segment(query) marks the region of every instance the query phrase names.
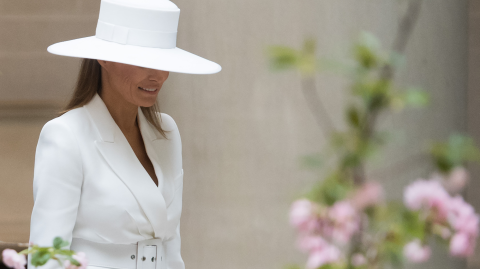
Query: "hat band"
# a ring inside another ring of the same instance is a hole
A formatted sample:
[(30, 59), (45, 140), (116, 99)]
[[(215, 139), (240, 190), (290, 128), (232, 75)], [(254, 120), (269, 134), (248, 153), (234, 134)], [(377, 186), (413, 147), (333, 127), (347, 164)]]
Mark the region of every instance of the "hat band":
[(162, 32), (130, 28), (113, 24), (98, 20), (96, 31), (96, 37), (104, 40), (113, 42), (121, 44), (148, 47), (152, 47), (166, 49), (172, 49), (176, 47), (176, 42), (177, 32)]

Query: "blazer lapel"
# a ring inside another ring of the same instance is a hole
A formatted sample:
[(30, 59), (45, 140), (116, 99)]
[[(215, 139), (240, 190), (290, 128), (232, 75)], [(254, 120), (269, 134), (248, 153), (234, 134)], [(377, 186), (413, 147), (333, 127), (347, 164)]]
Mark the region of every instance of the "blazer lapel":
[[(159, 179), (159, 186), (165, 201), (166, 201), (167, 213), (167, 218), (165, 236), (168, 237), (175, 233), (176, 228), (181, 216), (183, 185), (178, 188), (178, 183), (183, 184), (182, 177), (183, 179), (183, 168), (180, 174), (176, 171), (173, 170), (173, 159), (171, 155), (172, 150), (169, 140), (163, 138), (163, 137), (147, 120), (140, 107), (138, 108), (138, 122), (144, 141), (147, 153), (155, 168), (157, 176)], [(162, 178), (162, 184), (160, 184), (160, 174)]]
[[(149, 157), (155, 169), (159, 183), (159, 188), (166, 202), (166, 207), (168, 208), (173, 198), (174, 194), (173, 176), (169, 165), (170, 161), (162, 160), (169, 157), (169, 149), (160, 146), (162, 145), (157, 142), (166, 140), (157, 136), (153, 129), (154, 128), (147, 120), (140, 107), (138, 109), (138, 121), (144, 142), (147, 154)], [(156, 152), (160, 152), (164, 153), (163, 156), (159, 156)]]
[[(167, 221), (167, 209), (165, 200), (147, 172), (139, 161), (130, 145), (120, 129), (113, 119), (101, 97), (97, 94), (85, 107), (90, 115), (93, 122), (96, 126), (101, 138), (95, 141), (96, 147), (110, 166), (124, 183), (130, 190), (142, 208), (153, 227), (155, 234), (155, 238), (162, 238), (166, 235)], [(151, 157), (155, 155), (148, 144), (150, 139), (146, 138), (150, 135), (141, 131), (146, 144), (147, 154)], [(163, 180), (163, 173), (156, 162), (156, 172), (158, 180)]]

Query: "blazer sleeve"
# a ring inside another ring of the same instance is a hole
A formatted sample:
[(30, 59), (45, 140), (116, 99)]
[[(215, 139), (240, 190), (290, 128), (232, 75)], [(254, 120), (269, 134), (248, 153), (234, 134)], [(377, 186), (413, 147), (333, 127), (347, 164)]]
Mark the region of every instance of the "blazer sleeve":
[[(83, 180), (82, 162), (79, 147), (73, 132), (66, 125), (56, 118), (46, 123), (41, 131), (36, 149), (33, 186), (34, 205), (31, 217), (30, 236), (30, 242), (42, 246), (51, 246), (55, 237), (59, 236), (70, 243), (68, 246), (69, 249), (72, 241), (72, 234), (76, 220), (78, 207), (80, 199)], [(50, 259), (48, 263), (39, 268), (61, 268), (57, 261)], [(29, 268), (34, 268), (30, 262), (31, 254), (29, 254), (28, 259)]]
[(166, 244), (167, 268), (172, 269), (185, 269), (185, 265), (181, 254), (181, 246), (180, 225), (180, 221), (177, 226), (175, 234), (172, 239), (168, 240)]
[[(182, 175), (175, 184), (175, 192), (177, 192), (175, 199), (178, 199), (178, 203), (180, 212), (180, 215), (182, 210), (183, 188), (183, 173), (182, 150), (182, 146), (180, 134), (177, 125), (174, 120), (169, 114), (161, 113), (162, 117), (162, 121), (165, 125), (167, 130), (171, 130), (172, 131), (171, 135), (174, 155), (172, 155), (173, 163), (177, 166), (173, 168), (177, 171), (181, 170)], [(185, 265), (181, 253), (181, 245), (180, 224), (180, 220), (179, 220), (174, 233), (173, 237), (169, 239), (166, 243), (167, 269), (185, 269)]]

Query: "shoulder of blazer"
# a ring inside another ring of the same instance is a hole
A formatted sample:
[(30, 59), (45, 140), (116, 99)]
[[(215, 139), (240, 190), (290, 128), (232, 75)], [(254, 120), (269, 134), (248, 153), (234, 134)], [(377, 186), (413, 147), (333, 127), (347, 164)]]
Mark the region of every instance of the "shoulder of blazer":
[(84, 110), (81, 106), (80, 108), (76, 108), (69, 111), (60, 116), (54, 118), (48, 121), (44, 126), (54, 124), (56, 123), (61, 124), (65, 126), (69, 129), (73, 131), (78, 128), (81, 127), (82, 123), (86, 123), (87, 116)]
[(68, 129), (68, 135), (72, 137), (75, 140), (77, 140), (76, 136), (78, 132), (85, 129), (86, 124), (89, 124), (88, 117), (85, 110), (81, 106), (80, 108), (76, 108), (69, 111), (60, 116), (59, 116), (48, 121), (42, 128), (41, 134), (47, 133), (50, 135), (54, 135), (57, 133), (64, 133)]
[(167, 142), (165, 139), (161, 138), (159, 132), (155, 129), (154, 131), (160, 139), (156, 139), (154, 143), (165, 144), (165, 143), (169, 144), (173, 151), (176, 157), (176, 162), (180, 164), (180, 170), (182, 167), (182, 143), (180, 134), (176, 123), (173, 118), (169, 115), (165, 113), (159, 113), (161, 116), (161, 121), (162, 129), (164, 129), (169, 140)]
[[(162, 129), (166, 131), (166, 134), (169, 139), (173, 139), (176, 140), (181, 141), (180, 135), (177, 124), (171, 116), (165, 113), (163, 113), (157, 112), (157, 116), (159, 113), (161, 116), (161, 123)], [(153, 128), (157, 138), (160, 138), (161, 136), (158, 131), (154, 128)]]
[[(48, 155), (59, 155), (57, 157), (68, 159), (75, 160), (78, 165), (78, 169), (82, 171), (81, 154), (77, 138), (71, 124), (69, 124), (69, 121), (74, 114), (80, 112), (80, 110), (67, 114), (68, 112), (60, 116), (50, 120), (42, 127), (39, 137), (36, 150), (36, 157), (35, 164), (39, 163), (40, 159), (46, 158), (46, 160), (50, 160), (52, 157)], [(38, 167), (34, 168), (38, 170)]]
[(164, 130), (171, 131), (178, 131), (178, 127), (176, 123), (173, 118), (169, 115), (165, 113), (161, 112), (157, 112), (157, 116), (159, 113), (161, 116), (161, 125)]

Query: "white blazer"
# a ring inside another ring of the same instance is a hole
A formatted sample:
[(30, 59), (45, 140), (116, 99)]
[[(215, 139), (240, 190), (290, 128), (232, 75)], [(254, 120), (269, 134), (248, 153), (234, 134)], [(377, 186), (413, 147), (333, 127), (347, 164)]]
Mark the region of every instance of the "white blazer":
[[(181, 138), (175, 121), (167, 114), (161, 112), (162, 128), (167, 131), (167, 141), (147, 120), (139, 107), (138, 111), (138, 120), (147, 153), (154, 167), (158, 182), (158, 188), (136, 156), (130, 145), (114, 120), (100, 96), (97, 94), (87, 105), (72, 110), (46, 123), (41, 131), (36, 150), (33, 186), (34, 205), (31, 217), (30, 241), (41, 246), (51, 245), (55, 236), (60, 236), (71, 243), (73, 238), (81, 238), (100, 243), (133, 244), (145, 239), (160, 238), (165, 242), (167, 269), (185, 269), (181, 255), (180, 220), (182, 209), (183, 175)], [(56, 261), (51, 260), (42, 268), (60, 268)]]

